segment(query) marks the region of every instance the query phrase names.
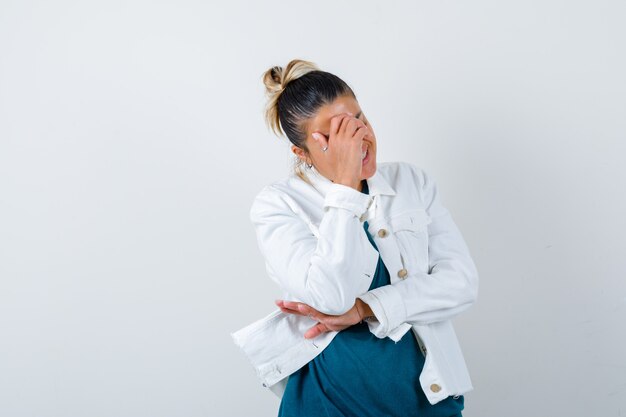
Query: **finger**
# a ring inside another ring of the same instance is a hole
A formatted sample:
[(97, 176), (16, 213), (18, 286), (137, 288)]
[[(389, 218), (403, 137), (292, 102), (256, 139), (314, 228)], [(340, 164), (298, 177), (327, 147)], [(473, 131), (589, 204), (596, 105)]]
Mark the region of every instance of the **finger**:
[(356, 121), (357, 127), (357, 128), (360, 127), (366, 127), (366, 125), (362, 120), (358, 119), (353, 119)]
[(284, 313), (290, 314), (294, 314), (301, 315), (299, 312), (291, 310), (284, 308), (280, 308), (280, 310)]
[(345, 133), (347, 137), (352, 137), (355, 133), (359, 127), (366, 127), (365, 123), (361, 120), (355, 117), (351, 117), (349, 121), (347, 123), (345, 129)]
[(342, 136), (346, 136), (347, 134), (346, 129), (347, 131), (347, 127), (350, 122), (350, 121), (354, 119), (352, 116), (347, 116), (343, 118), (339, 127), (338, 134), (338, 135)]
[(337, 135), (339, 131), (339, 128), (341, 124), (346, 117), (350, 117), (346, 114), (340, 114), (335, 116), (331, 119), (331, 123), (329, 135), (329, 139)]
[(365, 125), (358, 127), (356, 131), (355, 132), (354, 137), (358, 139), (362, 139), (369, 135), (370, 131), (369, 130)]
[(335, 136), (338, 130), (340, 124), (344, 115), (339, 114), (331, 118), (331, 121), (329, 133), (329, 138)]
[(372, 132), (370, 128), (369, 128), (366, 124), (363, 129), (365, 130), (364, 135), (363, 137), (365, 138), (372, 139), (372, 135), (371, 137)]
[(328, 138), (323, 134), (319, 132), (313, 132), (312, 136), (316, 141), (322, 149), (328, 146)]
[(348, 138), (350, 138), (354, 136), (354, 134), (359, 126), (359, 120), (355, 118), (351, 118), (346, 124), (345, 133)]
[(297, 302), (285, 300), (283, 300), (283, 305), (287, 308), (292, 309), (298, 311), (298, 307), (299, 303)]
[(297, 309), (304, 315), (308, 315), (311, 319), (315, 320), (320, 321), (326, 316), (315, 309), (305, 304), (300, 303), (299, 305), (298, 303)]
[(304, 337), (308, 339), (310, 339), (314, 338), (327, 331), (329, 330), (327, 328), (324, 324), (320, 323), (311, 328), (305, 332)]
[[(352, 137), (356, 136), (359, 131), (359, 129), (367, 128), (366, 124), (361, 120), (356, 118), (352, 120), (354, 120), (354, 124), (349, 126), (347, 130), (347, 134), (348, 134)], [(351, 128), (354, 126), (354, 129)]]
[(280, 307), (279, 305), (280, 310), (286, 313), (297, 314), (302, 314), (299, 311), (290, 309), (284, 307)]
[(298, 310), (297, 305), (298, 304), (293, 302), (282, 300), (276, 300), (275, 302), (283, 312), (302, 315), (302, 313)]
[(298, 314), (305, 316), (311, 314), (317, 315), (319, 312), (313, 308), (305, 304), (297, 302), (284, 300), (283, 301), (284, 306), (289, 309), (292, 310)]

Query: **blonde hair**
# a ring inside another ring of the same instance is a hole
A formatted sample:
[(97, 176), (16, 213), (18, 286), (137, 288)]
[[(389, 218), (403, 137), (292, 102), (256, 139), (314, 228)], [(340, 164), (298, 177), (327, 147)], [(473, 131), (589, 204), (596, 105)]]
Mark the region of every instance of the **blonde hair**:
[[(306, 121), (315, 116), (322, 105), (329, 104), (337, 97), (348, 94), (356, 99), (354, 92), (343, 80), (333, 74), (320, 70), (318, 66), (312, 62), (295, 58), (289, 62), (285, 68), (278, 66), (273, 66), (263, 73), (262, 78), (266, 90), (267, 102), (265, 108), (265, 121), (267, 126), (278, 136), (284, 135), (296, 146), (308, 152), (306, 144)], [(293, 170), (299, 177), (308, 182), (303, 173), (303, 161), (296, 156)]]

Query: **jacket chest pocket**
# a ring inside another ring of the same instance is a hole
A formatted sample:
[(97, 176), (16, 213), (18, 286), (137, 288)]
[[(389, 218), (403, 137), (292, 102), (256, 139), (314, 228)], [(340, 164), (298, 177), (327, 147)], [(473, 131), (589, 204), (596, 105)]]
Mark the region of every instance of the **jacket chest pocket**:
[(432, 222), (431, 218), (427, 213), (425, 209), (412, 209), (389, 217), (389, 224), (392, 230), (397, 243), (404, 266), (407, 270), (409, 275), (416, 273), (428, 273), (429, 268), (428, 247), (429, 239), (427, 226)]

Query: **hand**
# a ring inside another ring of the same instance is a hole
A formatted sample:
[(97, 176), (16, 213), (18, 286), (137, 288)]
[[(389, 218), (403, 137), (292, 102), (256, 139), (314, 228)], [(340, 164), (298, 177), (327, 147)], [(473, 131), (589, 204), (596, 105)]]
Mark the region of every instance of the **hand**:
[(332, 331), (340, 331), (360, 322), (361, 318), (358, 310), (356, 304), (348, 311), (342, 315), (327, 315), (320, 312), (304, 303), (282, 300), (276, 300), (275, 302), (282, 312), (307, 316), (320, 322), (305, 332), (304, 337), (308, 339), (314, 338), (325, 332)]
[(312, 135), (322, 148), (328, 147), (325, 156), (329, 161), (334, 170), (331, 174), (334, 182), (350, 186), (356, 189), (361, 180), (362, 166), (362, 157), (363, 138), (367, 136), (370, 132), (364, 122), (354, 117), (353, 113), (344, 113), (334, 116), (331, 120), (329, 138), (318, 132), (314, 132)]

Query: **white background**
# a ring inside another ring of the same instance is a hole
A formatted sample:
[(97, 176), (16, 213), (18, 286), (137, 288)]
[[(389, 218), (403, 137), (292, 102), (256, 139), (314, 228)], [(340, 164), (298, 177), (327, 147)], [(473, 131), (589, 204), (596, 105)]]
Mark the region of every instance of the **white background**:
[(0, 6), (0, 416), (274, 416), (280, 401), (258, 381), (251, 366), (228, 334), (273, 311), (278, 290), (266, 275), (247, 212), (253, 197), (264, 185), (288, 174), (292, 160), (286, 139), (273, 136), (264, 125), (262, 71), (295, 58), (308, 59), (349, 82), (378, 137), (379, 161), (406, 160), (425, 168), (438, 181), (441, 196), (464, 235), (480, 272), (479, 302), (454, 321), (476, 389), (466, 395), (465, 417), (511, 416), (626, 416), (626, 197), (626, 116), (625, 3), (620, 1), (319, 1), (315, 2), (101, 1), (1, 1)]

